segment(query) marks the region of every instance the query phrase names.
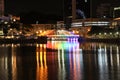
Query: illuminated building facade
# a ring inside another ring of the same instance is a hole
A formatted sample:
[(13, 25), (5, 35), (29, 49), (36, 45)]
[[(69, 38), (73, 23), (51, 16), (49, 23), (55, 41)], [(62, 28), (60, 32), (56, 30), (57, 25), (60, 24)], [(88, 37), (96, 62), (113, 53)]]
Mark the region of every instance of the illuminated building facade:
[(113, 18), (117, 18), (120, 17), (120, 1), (118, 0), (112, 0), (111, 5), (112, 5), (111, 8), (112, 6), (112, 10), (111, 13), (112, 11), (112, 16)]
[(0, 16), (4, 16), (4, 0), (0, 0)]
[(120, 6), (118, 7), (114, 7), (113, 12), (113, 18), (117, 18), (120, 17)]

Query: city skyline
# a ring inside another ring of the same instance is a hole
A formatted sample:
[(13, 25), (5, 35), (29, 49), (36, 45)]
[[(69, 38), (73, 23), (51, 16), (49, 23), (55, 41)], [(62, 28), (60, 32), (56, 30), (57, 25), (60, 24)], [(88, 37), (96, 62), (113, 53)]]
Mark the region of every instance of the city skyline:
[[(118, 6), (120, 2), (117, 1), (119, 0), (108, 0), (104, 1), (104, 0), (99, 1), (93, 0), (76, 0), (61, 0), (55, 1), (57, 0), (45, 1), (46, 0), (42, 1), (37, 0), (33, 2), (34, 1), (30, 1), (26, 0), (25, 1), (21, 0), (13, 1), (15, 0), (5, 0), (4, 3), (4, 7), (1, 8), (4, 8), (4, 12), (3, 12), (5, 16), (12, 15), (16, 16), (20, 16), (20, 18), (21, 22), (30, 23), (36, 23), (36, 21), (43, 23), (56, 23), (56, 21), (59, 21), (64, 20), (66, 22), (71, 20), (67, 19), (68, 16), (73, 18), (74, 16), (74, 19), (78, 19), (93, 18), (100, 18), (104, 17), (111, 18), (112, 14), (113, 16), (113, 11), (109, 10), (111, 9), (115, 6), (112, 5)], [(102, 4), (110, 4), (110, 7), (109, 7), (102, 9), (100, 8), (105, 7), (100, 5)], [(74, 5), (72, 4), (76, 4), (76, 6)], [(106, 11), (107, 8), (107, 13)], [(66, 20), (65, 18), (66, 16)], [(105, 15), (104, 14), (105, 12)], [(111, 16), (108, 16), (109, 15)]]

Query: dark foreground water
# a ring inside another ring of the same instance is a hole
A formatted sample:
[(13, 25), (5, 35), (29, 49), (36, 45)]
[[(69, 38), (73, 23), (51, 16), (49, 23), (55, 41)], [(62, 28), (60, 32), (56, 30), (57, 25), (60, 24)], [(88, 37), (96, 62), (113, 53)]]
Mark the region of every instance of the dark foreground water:
[(107, 44), (97, 43), (82, 43), (74, 42), (56, 41), (52, 41), (54, 42), (49, 42), (46, 44), (1, 44), (0, 47), (0, 80), (120, 80), (120, 46), (118, 45)]

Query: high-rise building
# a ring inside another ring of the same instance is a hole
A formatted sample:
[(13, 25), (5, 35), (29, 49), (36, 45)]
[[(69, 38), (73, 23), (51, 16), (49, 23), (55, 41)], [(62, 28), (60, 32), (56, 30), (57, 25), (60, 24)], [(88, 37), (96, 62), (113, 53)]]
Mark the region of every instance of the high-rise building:
[(90, 8), (90, 0), (63, 0), (64, 4), (63, 6), (65, 7), (63, 7), (64, 11), (63, 9), (64, 16), (63, 14), (64, 18), (64, 23), (66, 27), (66, 29), (69, 29), (71, 25), (71, 21), (75, 19), (81, 19), (90, 18), (90, 12), (91, 14), (90, 10), (91, 6)]
[(68, 30), (71, 26), (72, 14), (72, 0), (62, 0), (64, 1), (63, 8), (63, 19), (64, 17), (63, 21), (64, 19), (65, 28)]
[(3, 16), (4, 16), (4, 0), (0, 0), (0, 17)]
[(111, 13), (111, 4), (109, 3), (104, 3), (100, 4), (98, 7), (97, 5), (96, 13), (96, 17), (99, 18), (110, 18), (112, 16)]
[(64, 17), (71, 17), (73, 19), (80, 18), (81, 19), (86, 18), (90, 18), (90, 13), (91, 15), (90, 9), (92, 8), (90, 4), (90, 0), (64, 0)]
[[(100, 18), (113, 18), (120, 17), (119, 14), (120, 16), (120, 8), (119, 10), (120, 5), (120, 1), (118, 0), (99, 0), (101, 1), (96, 1), (98, 2), (96, 6), (96, 8), (94, 8), (94, 13), (95, 17)], [(93, 3), (94, 3), (94, 2), (93, 1)], [(94, 6), (93, 5), (93, 7), (94, 7)]]
[(112, 6), (113, 4), (112, 8), (112, 12), (113, 18), (117, 18), (120, 17), (120, 1), (118, 0), (116, 0), (112, 2)]
[(72, 0), (72, 19), (76, 19), (76, 0)]
[(116, 7), (114, 7), (113, 10), (113, 18), (117, 18), (120, 17), (120, 6)]

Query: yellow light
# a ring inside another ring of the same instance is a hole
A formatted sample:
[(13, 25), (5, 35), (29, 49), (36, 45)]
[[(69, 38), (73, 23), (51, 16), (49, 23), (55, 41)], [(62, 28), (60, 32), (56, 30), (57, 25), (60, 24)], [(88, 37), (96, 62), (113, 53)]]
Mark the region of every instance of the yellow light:
[(38, 34), (38, 30), (36, 33)]
[(12, 30), (10, 27), (10, 32)]
[(40, 30), (40, 33), (42, 33), (42, 30)]
[(120, 32), (116, 32), (117, 36), (119, 33)]
[(107, 33), (104, 33), (105, 36)]
[(23, 32), (20, 31), (19, 33), (21, 34)]
[(44, 30), (44, 35), (46, 33)]
[(7, 24), (9, 22), (4, 22), (4, 24)]
[(98, 34), (101, 35), (101, 33)]
[(17, 19), (13, 19), (14, 23), (16, 20)]
[(79, 31), (76, 31), (76, 33), (79, 33)]
[(111, 31), (110, 34), (111, 35), (112, 35)]
[(90, 31), (90, 29), (87, 30)]
[(14, 38), (13, 34), (11, 37), (12, 38)]

